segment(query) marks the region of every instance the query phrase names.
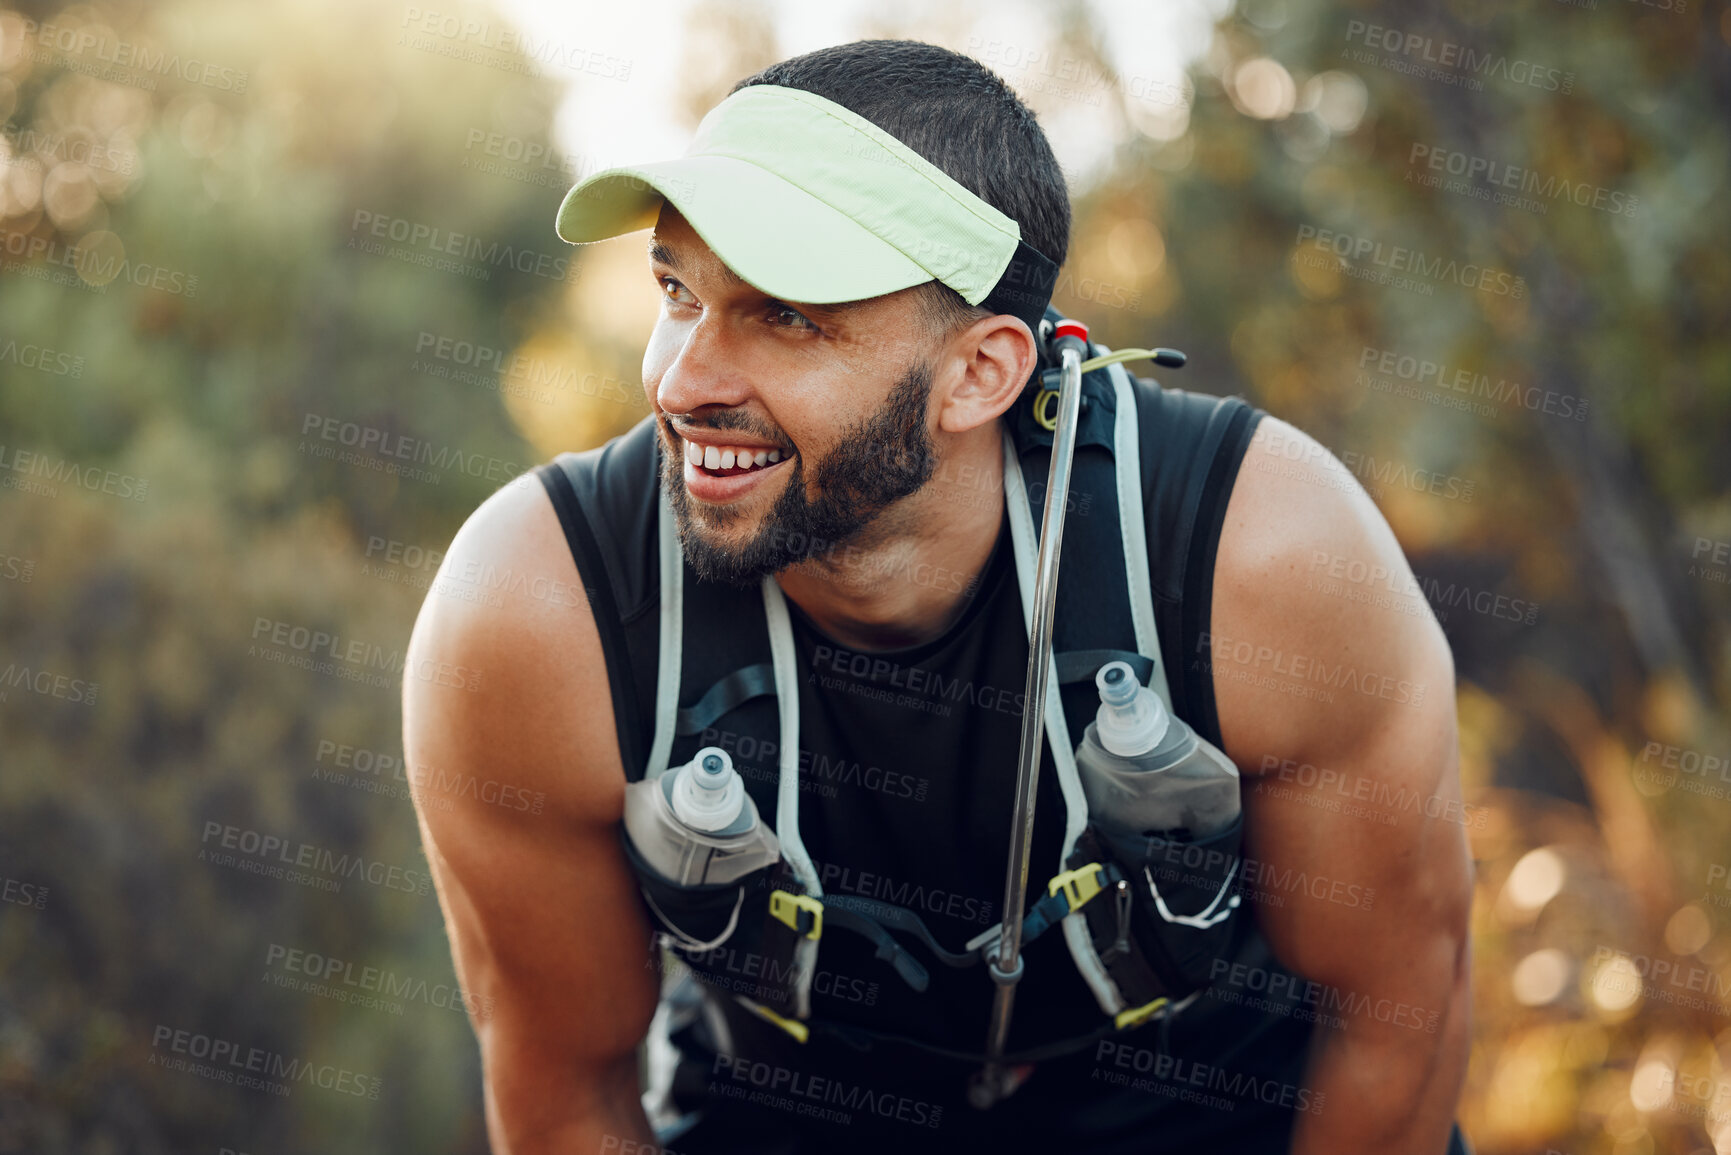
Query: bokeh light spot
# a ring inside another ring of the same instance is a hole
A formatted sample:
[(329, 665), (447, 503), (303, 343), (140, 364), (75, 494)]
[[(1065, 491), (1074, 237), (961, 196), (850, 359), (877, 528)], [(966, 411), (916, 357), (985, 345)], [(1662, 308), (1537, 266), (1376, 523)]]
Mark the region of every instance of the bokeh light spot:
[(1519, 860), (1507, 880), (1505, 892), (1513, 905), (1522, 910), (1536, 910), (1541, 908), (1560, 892), (1566, 876), (1566, 870), (1562, 858), (1553, 850), (1547, 847), (1530, 851)]
[(1594, 1003), (1607, 1012), (1615, 1013), (1627, 1010), (1641, 997), (1643, 982), (1634, 964), (1627, 956), (1615, 955), (1601, 963), (1593, 973), (1589, 989)]
[(1547, 948), (1530, 953), (1517, 965), (1511, 977), (1511, 986), (1516, 999), (1524, 1005), (1533, 1006), (1545, 1005), (1555, 1001), (1565, 988), (1569, 975), (1570, 964), (1568, 956), (1562, 950)]
[(1706, 913), (1697, 905), (1691, 904), (1682, 907), (1670, 918), (1665, 929), (1665, 941), (1668, 948), (1677, 955), (1693, 955), (1707, 945), (1712, 935), (1712, 929)]
[(1244, 63), (1235, 70), (1230, 91), (1234, 105), (1245, 114), (1259, 119), (1272, 120), (1286, 117), (1293, 111), (1296, 100), (1296, 86), (1289, 72), (1279, 62), (1267, 57), (1258, 57)]
[(1348, 135), (1358, 128), (1368, 107), (1368, 93), (1362, 81), (1354, 75), (1338, 71), (1328, 71), (1306, 80), (1297, 110), (1310, 112), (1335, 135)]
[(1630, 1086), (1630, 1101), (1639, 1111), (1652, 1112), (1661, 1110), (1671, 1102), (1675, 1075), (1674, 1069), (1665, 1058), (1655, 1057), (1642, 1062), (1635, 1071)]

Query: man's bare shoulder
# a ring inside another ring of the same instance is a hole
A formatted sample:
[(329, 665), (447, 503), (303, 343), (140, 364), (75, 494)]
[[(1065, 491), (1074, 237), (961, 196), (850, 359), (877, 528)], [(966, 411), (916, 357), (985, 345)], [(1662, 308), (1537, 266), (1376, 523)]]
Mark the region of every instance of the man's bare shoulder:
[[(461, 988), (490, 1012), (472, 1015), (488, 1076), (488, 1102), (499, 1150), (573, 1150), (581, 1128), (606, 1118), (612, 1133), (646, 1134), (635, 1111), (635, 1053), (655, 1010), (657, 989), (640, 895), (616, 834), (624, 797), (607, 677), (594, 621), (556, 515), (536, 476), (508, 484), (478, 509), (455, 537), (421, 611), (410, 646), (410, 661), (458, 666), (479, 675), (459, 686), (418, 678), (405, 678), (404, 740), (424, 846), (448, 930)], [(601, 1131), (592, 1129), (580, 1144), (592, 1150)]]
[(1350, 471), (1313, 438), (1278, 418), (1266, 415), (1258, 425), (1235, 481), (1217, 551), (1208, 653), (1195, 656), (1211, 662), (1222, 733), (1232, 757), (1255, 771), (1270, 751), (1291, 751), (1376, 730), (1391, 704), (1425, 709), (1427, 696), (1452, 702), (1453, 669), (1448, 647), (1387, 521)]
[(405, 679), (404, 720), (410, 766), (438, 763), (492, 767), (512, 777), (508, 785), (544, 794), (567, 817), (611, 822), (619, 816), (624, 782), (615, 733), (608, 675), (590, 603), (551, 502), (535, 475), (526, 474), (497, 491), (470, 516), (453, 541), (420, 611), (410, 645), (410, 668), (460, 667), (475, 674), (463, 689), (420, 678)]

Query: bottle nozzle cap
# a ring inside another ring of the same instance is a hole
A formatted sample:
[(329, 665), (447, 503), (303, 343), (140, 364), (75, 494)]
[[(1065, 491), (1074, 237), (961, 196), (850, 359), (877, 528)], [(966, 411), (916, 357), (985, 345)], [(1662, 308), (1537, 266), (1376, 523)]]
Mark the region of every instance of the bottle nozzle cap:
[(1096, 683), (1102, 701), (1111, 706), (1122, 706), (1134, 701), (1141, 686), (1129, 664), (1122, 661), (1113, 661), (1102, 667), (1096, 676)]
[(702, 830), (719, 830), (728, 826), (739, 813), (744, 804), (743, 786), (726, 751), (718, 747), (704, 747), (694, 756), (687, 769), (674, 784), (672, 796), (675, 813), (689, 825)]
[(1101, 704), (1096, 716), (1096, 731), (1102, 745), (1111, 753), (1123, 756), (1137, 756), (1154, 748), (1167, 732), (1168, 720), (1159, 698), (1142, 685), (1127, 662), (1115, 661), (1106, 664), (1095, 676)]

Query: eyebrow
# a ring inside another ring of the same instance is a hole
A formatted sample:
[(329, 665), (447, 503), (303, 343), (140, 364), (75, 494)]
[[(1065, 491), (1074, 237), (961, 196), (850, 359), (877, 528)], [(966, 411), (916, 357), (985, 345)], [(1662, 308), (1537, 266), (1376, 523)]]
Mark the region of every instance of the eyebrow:
[[(823, 320), (832, 320), (840, 318), (853, 311), (864, 302), (858, 301), (849, 301), (824, 304), (790, 302), (780, 298), (770, 297), (766, 294), (767, 299)], [(681, 271), (680, 263), (674, 251), (661, 240), (652, 238), (648, 251), (649, 258), (676, 271)], [(754, 288), (725, 263), (717, 261), (725, 282), (732, 287)]]
[[(674, 251), (661, 240), (653, 238), (648, 252), (651, 260), (665, 265), (677, 271), (681, 271), (681, 265)], [(747, 286), (747, 283), (724, 262), (718, 262), (723, 278), (731, 286), (736, 287)]]

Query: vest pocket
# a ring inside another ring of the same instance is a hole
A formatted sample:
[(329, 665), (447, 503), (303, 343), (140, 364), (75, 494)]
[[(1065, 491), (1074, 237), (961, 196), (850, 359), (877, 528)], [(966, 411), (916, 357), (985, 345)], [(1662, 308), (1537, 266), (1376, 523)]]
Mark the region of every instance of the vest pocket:
[(654, 926), (672, 939), (668, 947), (687, 964), (698, 979), (719, 992), (742, 997), (782, 1015), (793, 1016), (798, 1007), (799, 980), (795, 957), (799, 943), (820, 927), (789, 866), (781, 860), (728, 883), (681, 886), (667, 880), (646, 863), (626, 837), (626, 853)]
[(1079, 841), (1071, 865), (1111, 859), (1123, 875), (1083, 908), (1095, 950), (1130, 1007), (1140, 1006), (1161, 996), (1177, 1000), (1210, 985), (1215, 960), (1231, 953), (1244, 922), (1238, 916), (1242, 814), (1225, 829), (1203, 840), (1183, 840), (1136, 834), (1107, 833), (1090, 824)]
[(745, 916), (746, 898), (750, 890), (761, 889), (762, 877), (770, 871), (767, 867), (732, 882), (681, 886), (666, 879), (646, 862), (628, 836), (623, 838), (627, 858), (654, 921), (660, 929), (674, 938), (676, 947), (696, 950), (713, 949), (731, 941)]

